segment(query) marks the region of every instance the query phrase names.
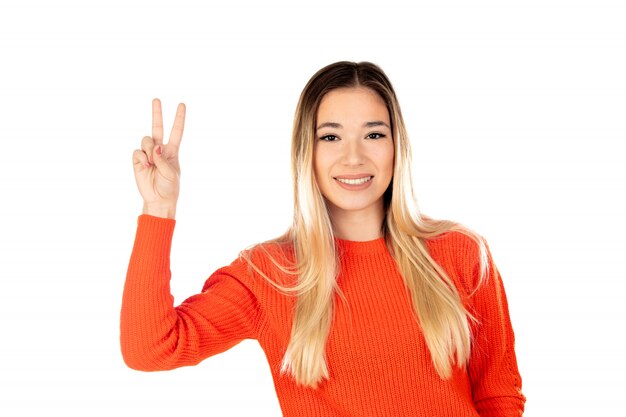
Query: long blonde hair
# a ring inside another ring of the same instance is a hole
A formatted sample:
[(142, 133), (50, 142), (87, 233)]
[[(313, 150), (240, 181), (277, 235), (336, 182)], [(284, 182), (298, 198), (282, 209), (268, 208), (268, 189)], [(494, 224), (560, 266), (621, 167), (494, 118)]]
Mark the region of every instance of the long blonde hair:
[[(443, 380), (450, 377), (453, 365), (462, 366), (468, 363), (471, 347), (471, 332), (470, 321), (478, 321), (464, 307), (456, 287), (443, 269), (430, 256), (425, 242), (446, 232), (456, 230), (472, 238), (478, 244), (480, 256), (479, 286), (487, 275), (487, 254), (485, 244), (480, 236), (462, 224), (447, 220), (436, 220), (420, 213), (413, 191), (411, 168), (411, 149), (397, 97), (388, 78), (378, 66), (369, 62), (353, 62), (341, 61), (329, 65), (319, 70), (308, 82), (301, 93), (294, 117), (291, 154), (294, 195), (294, 222), (282, 236), (253, 246), (240, 254), (262, 276), (283, 294), (297, 296), (290, 339), (282, 364), (281, 372), (291, 374), (298, 384), (316, 388), (321, 381), (330, 377), (325, 357), (325, 347), (333, 316), (333, 304), (335, 293), (345, 301), (345, 297), (336, 283), (341, 261), (335, 248), (333, 229), (325, 202), (314, 178), (313, 153), (317, 110), (324, 95), (335, 88), (363, 86), (372, 89), (385, 101), (389, 112), (395, 149), (393, 178), (383, 196), (385, 216), (381, 229), (387, 246), (397, 265), (413, 303), (415, 318), (421, 326), (435, 369)], [(265, 275), (251, 260), (252, 249), (261, 248), (281, 271), (297, 276), (297, 285), (283, 286)], [(292, 244), (296, 262), (288, 265), (273, 258), (263, 244)]]

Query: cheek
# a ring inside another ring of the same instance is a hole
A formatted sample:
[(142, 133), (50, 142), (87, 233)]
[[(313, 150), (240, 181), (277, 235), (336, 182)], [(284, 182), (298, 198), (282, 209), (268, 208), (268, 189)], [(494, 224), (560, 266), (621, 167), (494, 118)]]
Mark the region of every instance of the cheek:
[(395, 154), (394, 150), (393, 145), (389, 145), (391, 146), (386, 146), (377, 153), (376, 157), (378, 161), (379, 167), (388, 175), (392, 175), (394, 166), (394, 154)]
[(316, 174), (323, 176), (325, 171), (327, 170), (328, 163), (327, 162), (327, 158), (324, 152), (319, 151), (319, 148), (315, 148), (313, 154), (313, 166)]

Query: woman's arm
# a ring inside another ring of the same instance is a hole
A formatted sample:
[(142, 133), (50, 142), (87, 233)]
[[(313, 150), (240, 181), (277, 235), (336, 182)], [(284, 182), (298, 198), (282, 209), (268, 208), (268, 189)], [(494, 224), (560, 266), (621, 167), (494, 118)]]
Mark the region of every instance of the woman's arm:
[[(479, 414), (483, 417), (505, 417), (522, 416), (526, 399), (521, 390), (522, 384), (521, 377), (518, 369), (514, 347), (514, 334), (509, 315), (507, 299), (502, 281), (487, 244), (487, 249), (489, 270), (486, 282), (478, 289), (470, 299), (471, 311), (481, 323), (474, 326), (472, 352), (468, 369), (471, 382), (474, 402)], [(472, 281), (476, 284), (479, 274), (479, 266), (476, 255), (474, 264), (468, 264), (467, 272), (472, 274)]]
[(258, 304), (247, 271), (245, 261), (236, 260), (230, 265), (219, 269), (207, 280), (201, 293), (190, 297), (177, 307), (173, 306), (173, 298), (170, 292), (170, 252), (175, 220), (143, 214), (138, 217), (137, 231), (127, 273), (122, 302), (120, 326), (121, 349), (125, 363), (131, 368), (144, 371), (167, 370), (183, 366), (194, 365), (206, 358), (229, 349), (244, 339), (257, 337), (260, 325)]

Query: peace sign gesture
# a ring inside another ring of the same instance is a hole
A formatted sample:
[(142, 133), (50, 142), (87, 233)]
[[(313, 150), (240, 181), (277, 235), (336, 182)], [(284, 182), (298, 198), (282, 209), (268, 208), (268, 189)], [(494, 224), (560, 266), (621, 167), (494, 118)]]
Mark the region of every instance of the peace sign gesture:
[(183, 135), (186, 107), (182, 102), (178, 106), (175, 120), (167, 144), (163, 144), (163, 126), (161, 104), (160, 100), (155, 98), (152, 102), (152, 137), (146, 135), (141, 142), (141, 149), (136, 149), (133, 153), (133, 164), (136, 182), (140, 193), (144, 201), (144, 213), (151, 214), (156, 216), (174, 218), (176, 206), (179, 194), (180, 170), (178, 157), (180, 144)]

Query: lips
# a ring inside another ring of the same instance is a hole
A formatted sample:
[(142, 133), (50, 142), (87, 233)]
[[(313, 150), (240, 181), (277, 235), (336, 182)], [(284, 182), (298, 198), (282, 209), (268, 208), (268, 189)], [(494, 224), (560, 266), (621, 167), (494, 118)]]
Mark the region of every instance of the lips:
[(360, 174), (348, 174), (334, 177), (332, 178), (339, 179), (359, 179), (368, 177), (372, 177), (375, 175), (368, 173), (364, 173)]

